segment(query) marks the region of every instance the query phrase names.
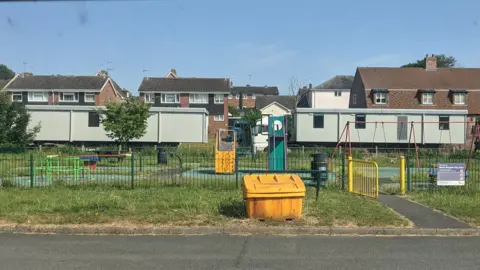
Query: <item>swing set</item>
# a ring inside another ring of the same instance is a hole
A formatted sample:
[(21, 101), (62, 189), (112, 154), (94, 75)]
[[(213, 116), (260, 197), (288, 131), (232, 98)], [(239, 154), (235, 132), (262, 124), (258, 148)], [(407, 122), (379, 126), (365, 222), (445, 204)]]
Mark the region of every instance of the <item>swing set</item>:
[[(338, 149), (343, 141), (344, 149), (348, 149), (348, 151), (344, 151), (344, 158), (347, 159), (347, 153), (351, 158), (352, 156), (351, 124), (364, 124), (362, 125), (371, 124), (375, 124), (375, 127), (372, 144), (376, 144), (375, 138), (378, 125), (381, 124), (383, 128), (383, 132), (386, 144), (385, 124), (400, 124), (405, 125), (410, 124), (410, 128), (407, 145), (407, 153), (410, 153), (413, 144), (415, 151), (416, 168), (420, 168), (419, 153), (419, 145), (418, 147), (415, 125), (419, 125), (430, 124), (466, 124), (476, 123), (472, 121), (348, 121), (345, 125), (342, 132), (330, 157), (330, 163), (333, 159)], [(477, 122), (474, 126), (473, 136), (470, 145), (466, 166), (467, 171), (470, 164), (476, 144), (480, 142), (480, 124)], [(450, 133), (450, 127), (448, 130), (444, 130), (440, 129), (440, 143), (442, 140), (442, 132), (447, 131)], [(421, 137), (425, 138), (424, 133)], [(467, 134), (470, 131), (466, 130)], [(404, 142), (396, 142), (399, 143), (406, 143)], [(450, 140), (451, 142), (451, 135)]]

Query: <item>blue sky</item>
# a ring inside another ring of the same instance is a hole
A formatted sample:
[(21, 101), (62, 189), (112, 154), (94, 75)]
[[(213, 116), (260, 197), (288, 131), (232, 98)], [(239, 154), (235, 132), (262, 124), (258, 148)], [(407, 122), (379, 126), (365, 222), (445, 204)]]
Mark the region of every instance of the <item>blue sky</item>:
[(143, 77), (163, 76), (172, 68), (176, 68), (179, 76), (194, 77), (230, 77), (236, 85), (277, 85), (282, 94), (287, 94), (290, 79), (295, 76), (301, 85), (317, 85), (337, 74), (353, 75), (357, 66), (398, 66), (423, 57), (427, 53), (454, 55), (462, 67), (478, 67), (480, 60), (480, 1), (471, 0), (455, 1), (410, 0), (396, 1), (367, 0), (307, 1), (243, 0), (239, 1), (213, 0), (196, 1), (178, 0), (153, 1), (104, 1), (33, 3), (0, 3), (0, 62), (19, 72), (28, 71), (39, 74), (89, 75), (106, 68), (113, 69), (109, 72), (121, 86), (135, 93)]

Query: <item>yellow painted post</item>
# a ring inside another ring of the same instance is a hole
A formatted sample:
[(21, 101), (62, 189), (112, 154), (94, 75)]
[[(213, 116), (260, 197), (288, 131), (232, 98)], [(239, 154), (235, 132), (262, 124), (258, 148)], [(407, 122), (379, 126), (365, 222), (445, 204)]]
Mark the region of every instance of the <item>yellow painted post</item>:
[(353, 191), (353, 161), (352, 156), (349, 156), (348, 159), (348, 190), (351, 194)]
[(400, 191), (402, 195), (405, 195), (405, 158), (406, 157), (402, 156), (400, 158)]

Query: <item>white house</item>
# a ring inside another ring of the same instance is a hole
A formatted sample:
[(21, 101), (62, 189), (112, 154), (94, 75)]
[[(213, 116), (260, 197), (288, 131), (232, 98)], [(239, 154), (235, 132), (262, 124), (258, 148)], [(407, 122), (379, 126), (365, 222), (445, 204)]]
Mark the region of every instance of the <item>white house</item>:
[(310, 84), (309, 88), (305, 87), (299, 90), (300, 101), (299, 107), (320, 108), (345, 109), (349, 108), (350, 90), (353, 82), (354, 76), (344, 75), (338, 75), (313, 88), (312, 88)]
[(257, 96), (256, 101), (255, 107), (262, 112), (263, 115), (282, 116), (286, 115), (290, 115), (295, 108), (295, 104), (296, 98), (291, 96), (272, 96), (267, 95), (263, 96)]

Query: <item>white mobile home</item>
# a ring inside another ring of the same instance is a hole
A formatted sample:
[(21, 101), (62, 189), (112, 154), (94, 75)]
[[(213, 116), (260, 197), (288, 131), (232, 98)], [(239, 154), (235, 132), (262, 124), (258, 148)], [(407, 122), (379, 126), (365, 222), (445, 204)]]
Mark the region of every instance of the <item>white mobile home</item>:
[[(27, 105), (26, 108), (31, 115), (30, 128), (40, 124), (41, 128), (39, 133), (36, 137), (36, 142), (66, 142), (77, 143), (100, 142), (112, 142), (112, 139), (108, 138), (102, 124), (100, 123), (97, 111), (107, 109), (102, 106), (64, 106), (55, 105), (51, 106), (37, 105)], [(175, 108), (153, 107), (150, 109), (151, 115), (148, 119), (148, 126), (146, 134), (142, 138), (131, 141), (139, 143), (172, 143), (195, 142), (206, 143), (208, 140), (208, 113), (206, 109), (202, 108)]]
[(414, 140), (413, 133), (417, 144), (421, 145), (460, 144), (465, 144), (467, 136), (467, 110), (429, 110), (377, 109), (324, 109), (298, 108), (294, 113), (294, 128), (291, 141), (298, 143), (316, 143), (321, 144), (336, 143), (340, 138), (344, 142), (345, 134), (341, 136), (348, 122), (349, 128), (350, 142), (358, 144), (404, 144), (408, 143), (413, 124), (411, 144)]

